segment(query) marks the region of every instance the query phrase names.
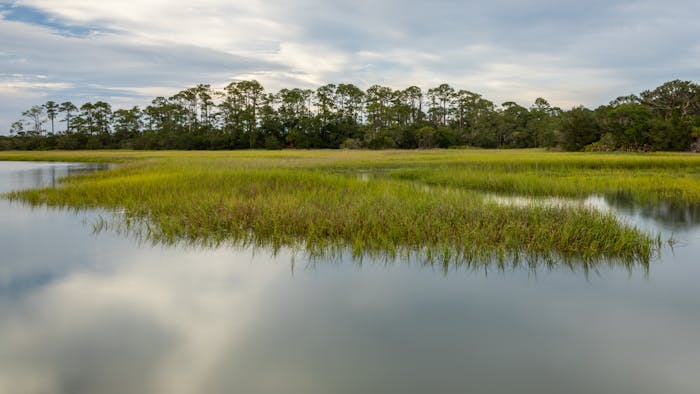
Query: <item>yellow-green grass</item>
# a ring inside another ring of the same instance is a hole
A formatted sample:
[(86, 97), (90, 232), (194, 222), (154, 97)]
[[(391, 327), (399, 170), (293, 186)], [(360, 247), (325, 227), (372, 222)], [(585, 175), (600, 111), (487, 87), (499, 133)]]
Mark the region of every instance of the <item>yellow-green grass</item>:
[(556, 153), (537, 150), (436, 150), (428, 151), (248, 151), (228, 152), (100, 151), (78, 152), (0, 152), (0, 160), (94, 161), (123, 163), (117, 169), (67, 179), (61, 188), (12, 192), (5, 197), (30, 203), (64, 207), (122, 209), (126, 224), (146, 225), (152, 238), (168, 242), (182, 240), (195, 242), (230, 241), (278, 247), (283, 246), (300, 247), (312, 253), (349, 249), (356, 255), (372, 254), (395, 255), (418, 253), (441, 260), (462, 261), (508, 256), (558, 257), (588, 261), (606, 258), (624, 261), (648, 262), (659, 246), (658, 239), (617, 220), (613, 215), (575, 207), (501, 205), (483, 198), (483, 192), (535, 196), (585, 196), (591, 194), (627, 193), (639, 202), (700, 203), (700, 157), (687, 154), (620, 154)]

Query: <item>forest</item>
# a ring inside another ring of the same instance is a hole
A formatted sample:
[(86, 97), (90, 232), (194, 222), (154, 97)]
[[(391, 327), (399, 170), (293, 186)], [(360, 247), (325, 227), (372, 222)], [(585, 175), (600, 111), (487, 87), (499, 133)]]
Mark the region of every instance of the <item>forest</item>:
[(59, 103), (52, 101), (35, 105), (23, 112), (20, 119), (13, 123), (7, 136), (0, 136), (0, 150), (159, 149), (197, 150), (298, 148), (303, 149), (399, 149), (468, 147), (491, 148), (530, 148), (539, 147), (570, 151), (700, 151), (700, 85), (690, 81), (673, 80), (635, 95), (621, 96), (595, 109), (579, 106), (566, 110), (551, 106), (545, 98), (538, 98), (528, 109), (510, 100), (498, 105), (479, 94), (443, 84), (425, 91), (416, 86), (395, 90), (385, 86), (373, 85), (365, 91), (352, 84), (327, 84), (315, 90), (294, 88), (268, 93), (257, 80), (244, 80), (231, 83), (222, 90), (213, 89), (209, 84), (201, 84), (181, 91), (171, 97), (157, 97), (145, 108), (116, 109), (105, 101), (87, 102), (79, 106), (69, 101)]

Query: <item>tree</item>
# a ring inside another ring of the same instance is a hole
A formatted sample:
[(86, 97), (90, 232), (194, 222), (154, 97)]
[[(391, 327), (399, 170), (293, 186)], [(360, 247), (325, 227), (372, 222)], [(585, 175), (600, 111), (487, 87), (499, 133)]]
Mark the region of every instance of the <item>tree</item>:
[(435, 129), (431, 126), (424, 126), (417, 130), (416, 134), (418, 141), (418, 146), (421, 148), (433, 148), (433, 141), (435, 133)]
[(637, 96), (633, 94), (631, 95), (623, 96), (619, 96), (615, 99), (610, 102), (609, 105), (610, 107), (615, 108), (621, 105), (628, 104), (639, 104), (641, 103), (641, 99)]
[(367, 89), (365, 97), (366, 101), (366, 110), (367, 122), (373, 132), (378, 133), (379, 131), (388, 127), (392, 118), (391, 112), (392, 110), (391, 103), (392, 93), (393, 93), (391, 88), (378, 85), (374, 85)]
[(307, 146), (307, 139), (304, 131), (311, 123), (311, 112), (308, 104), (308, 100), (311, 95), (311, 91), (297, 88), (292, 89), (284, 89), (280, 90), (275, 98), (278, 104), (278, 109), (279, 119), (282, 125), (282, 136), (290, 145), (298, 147)]
[(13, 122), (10, 128), (10, 134), (13, 135), (19, 136), (23, 136), (25, 135), (23, 122), (21, 121), (17, 121)]
[(112, 115), (112, 110), (110, 104), (102, 101), (97, 101), (99, 102), (94, 103), (92, 108), (95, 124), (95, 131), (101, 134), (106, 135), (110, 134), (110, 122)]
[(276, 101), (276, 96), (273, 94), (267, 94), (264, 98), (261, 106), (259, 110), (259, 127), (261, 132), (261, 136), (264, 137), (264, 147), (267, 149), (280, 149), (285, 147), (285, 142), (284, 125), (283, 125), (278, 112), (274, 108)]
[(190, 134), (194, 133), (198, 128), (199, 117), (198, 113), (199, 107), (200, 90), (196, 87), (192, 87), (179, 92), (170, 98), (170, 100), (180, 106), (184, 110), (180, 113), (182, 122), (186, 125), (187, 129)]
[(410, 115), (410, 122), (415, 124), (416, 123), (422, 121), (423, 117), (422, 107), (423, 101), (423, 94), (420, 88), (416, 86), (412, 86), (404, 90), (404, 95), (409, 104), (411, 110)]
[(519, 148), (534, 147), (534, 138), (528, 133), (527, 126), (529, 115), (528, 110), (514, 102), (509, 101), (501, 104), (502, 109), (501, 114), (503, 128), (498, 133), (498, 146), (508, 145)]
[(54, 120), (59, 110), (59, 106), (56, 102), (52, 101), (48, 101), (44, 106), (46, 113), (46, 114), (49, 119), (51, 123), (51, 134), (54, 134), (55, 131), (54, 126)]
[(601, 138), (601, 134), (594, 112), (586, 108), (580, 106), (573, 108), (564, 114), (562, 121), (562, 137), (561, 144), (564, 149), (570, 151), (577, 151)]
[(334, 116), (334, 112), (336, 108), (336, 85), (332, 84), (328, 84), (318, 88), (315, 95), (318, 112), (322, 125), (329, 123)]
[[(186, 149), (299, 148), (337, 148), (341, 146), (384, 148), (448, 147), (454, 145), (472, 145), (486, 148), (509, 147), (553, 147), (559, 144), (566, 149), (625, 149), (700, 150), (700, 87), (694, 82), (675, 80), (640, 94), (621, 96), (593, 111), (580, 106), (564, 112), (540, 97), (527, 109), (510, 100), (497, 106), (479, 94), (465, 90), (456, 91), (449, 84), (441, 84), (424, 93), (416, 86), (396, 90), (375, 84), (365, 91), (352, 84), (326, 84), (315, 89), (282, 89), (275, 93), (266, 93), (262, 85), (254, 80), (234, 81), (219, 92), (207, 84), (201, 84), (185, 89), (169, 98), (157, 97), (143, 111), (137, 107), (113, 111), (109, 103), (102, 101), (84, 103), (79, 109), (69, 101), (60, 104), (50, 101), (22, 112), (22, 118), (12, 126), (11, 135), (3, 140), (3, 146), (52, 149), (57, 147), (65, 149), (116, 147)], [(56, 132), (55, 120), (66, 123), (65, 132)], [(51, 121), (50, 133), (45, 133), (44, 125)]]
[(447, 84), (443, 83), (437, 87), (428, 90), (428, 98), (430, 101), (430, 107), (429, 112), (431, 115), (431, 119), (435, 125), (441, 125), (446, 126), (447, 124), (449, 111), (447, 106), (451, 103), (455, 93), (454, 89)]
[(196, 94), (199, 101), (200, 109), (200, 123), (205, 126), (209, 126), (211, 122), (212, 111), (211, 110), (214, 106), (213, 97), (213, 93), (209, 84), (199, 84), (195, 89)]
[(142, 111), (137, 107), (135, 106), (130, 109), (119, 109), (115, 111), (112, 116), (112, 120), (114, 131), (114, 136), (117, 141), (122, 141), (135, 138), (140, 134), (143, 125), (142, 120)]
[(496, 147), (498, 144), (497, 130), (502, 126), (499, 125), (500, 117), (496, 111), (494, 103), (484, 98), (479, 94), (473, 93), (468, 91), (464, 91), (459, 95), (458, 102), (458, 112), (463, 117), (462, 122), (464, 130), (462, 136), (463, 142), (470, 143), (477, 146), (484, 147)]
[(394, 121), (395, 125), (401, 128), (406, 128), (411, 120), (412, 111), (410, 97), (406, 90), (396, 90), (393, 91), (391, 100), (393, 108)]
[(621, 100), (618, 98), (611, 106), (602, 109), (601, 123), (602, 131), (610, 134), (613, 138), (615, 145), (614, 149), (621, 148), (637, 150), (644, 149), (644, 145), (649, 144), (649, 132), (652, 115), (651, 111), (645, 106), (633, 100)]
[(97, 130), (95, 124), (95, 111), (94, 106), (91, 102), (87, 102), (80, 106), (80, 112), (79, 117), (73, 120), (77, 127), (75, 128), (80, 132), (86, 134), (96, 134)]
[(669, 119), (657, 117), (650, 120), (649, 135), (653, 150), (683, 151), (687, 150), (690, 146), (693, 129), (692, 125), (689, 120), (682, 118), (677, 112)]
[(674, 80), (663, 84), (652, 91), (647, 90), (641, 93), (641, 102), (645, 105), (650, 108), (653, 113), (669, 121), (676, 111), (683, 120), (700, 114), (700, 86), (689, 81)]
[(225, 87), (225, 98), (222, 104), (222, 111), (224, 114), (225, 127), (232, 133), (242, 133), (248, 137), (247, 146), (252, 147), (256, 138), (255, 129), (258, 123), (258, 111), (262, 102), (265, 97), (263, 86), (256, 80), (247, 81), (243, 81), (233, 82)]
[(545, 98), (538, 97), (530, 108), (529, 113), (528, 121), (526, 126), (528, 134), (533, 138), (535, 147), (545, 147), (552, 148), (558, 143), (556, 134), (561, 113), (560, 109), (555, 107), (553, 108)]
[(69, 133), (71, 129), (71, 119), (72, 113), (77, 112), (78, 108), (74, 104), (70, 102), (64, 102), (60, 104), (58, 111), (65, 113), (65, 118), (61, 121), (66, 121), (66, 128), (65, 133)]
[(339, 108), (340, 116), (346, 119), (351, 119), (354, 123), (358, 123), (361, 121), (360, 117), (363, 109), (365, 93), (358, 87), (352, 84), (339, 84), (336, 90), (336, 94)]
[(32, 135), (37, 136), (41, 135), (44, 130), (43, 126), (46, 122), (44, 107), (40, 105), (34, 105), (28, 110), (21, 113), (24, 118), (29, 128), (28, 134)]
[(458, 129), (460, 134), (464, 135), (466, 121), (467, 117), (467, 113), (470, 108), (475, 102), (479, 95), (466, 90), (459, 90), (454, 96), (454, 105), (456, 114), (457, 122)]

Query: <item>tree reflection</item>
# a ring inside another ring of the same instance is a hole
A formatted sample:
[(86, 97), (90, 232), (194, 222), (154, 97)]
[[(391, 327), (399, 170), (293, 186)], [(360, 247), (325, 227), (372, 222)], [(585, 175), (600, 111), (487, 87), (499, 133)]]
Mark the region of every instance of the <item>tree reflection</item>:
[(637, 216), (646, 219), (652, 220), (655, 222), (675, 229), (686, 230), (700, 225), (700, 205), (684, 204), (673, 204), (665, 202), (660, 202), (644, 204), (638, 204), (630, 192), (619, 192), (617, 193), (605, 196), (606, 203), (619, 212), (629, 216)]

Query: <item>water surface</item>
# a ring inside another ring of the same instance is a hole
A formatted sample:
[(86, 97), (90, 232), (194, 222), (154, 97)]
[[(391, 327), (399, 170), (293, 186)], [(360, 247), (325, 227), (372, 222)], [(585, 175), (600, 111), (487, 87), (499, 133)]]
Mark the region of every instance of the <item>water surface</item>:
[[(608, 207), (642, 228), (674, 235), (679, 244), (645, 269), (603, 264), (589, 274), (563, 266), (499, 270), (431, 267), (412, 261), (381, 262), (364, 259), (361, 264), (349, 258), (312, 261), (284, 250), (274, 256), (268, 251), (228, 247), (213, 249), (153, 246), (108, 231), (95, 234), (92, 223), (109, 212), (84, 212), (28, 207), (0, 199), (0, 393), (420, 393), (700, 393), (700, 342), (697, 338), (700, 325), (700, 229), (693, 213), (681, 215), (668, 209), (643, 209), (608, 200)], [(51, 163), (0, 163), (0, 191), (55, 184), (58, 177), (95, 169), (86, 165)]]

